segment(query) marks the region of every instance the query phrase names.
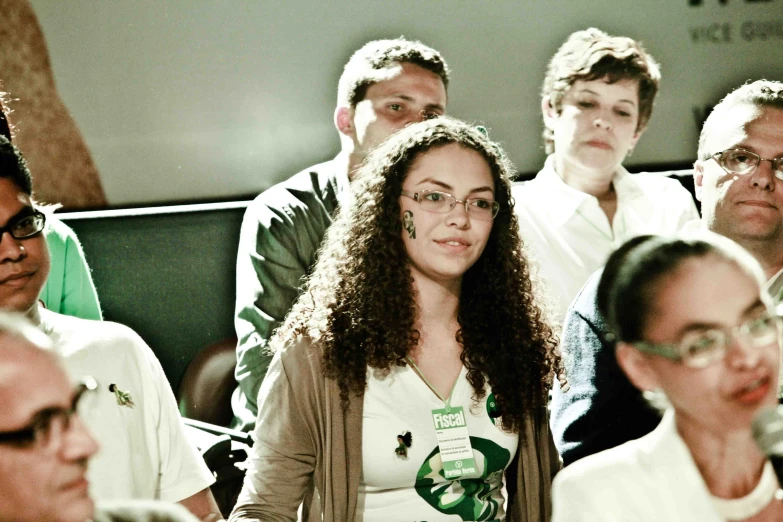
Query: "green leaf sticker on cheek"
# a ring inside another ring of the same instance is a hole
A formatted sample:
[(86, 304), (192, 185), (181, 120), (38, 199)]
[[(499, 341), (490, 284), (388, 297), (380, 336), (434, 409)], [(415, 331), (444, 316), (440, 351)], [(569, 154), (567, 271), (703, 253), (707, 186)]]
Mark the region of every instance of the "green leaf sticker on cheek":
[(403, 212), (403, 225), (404, 229), (408, 232), (410, 239), (416, 239), (416, 233), (415, 226), (413, 222), (413, 214), (410, 210)]

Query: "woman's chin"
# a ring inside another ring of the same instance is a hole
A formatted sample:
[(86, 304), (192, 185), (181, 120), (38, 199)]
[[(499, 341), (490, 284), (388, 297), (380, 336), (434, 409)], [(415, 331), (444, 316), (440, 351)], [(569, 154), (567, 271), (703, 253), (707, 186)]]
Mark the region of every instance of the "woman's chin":
[(621, 166), (624, 157), (618, 158), (616, 154), (613, 150), (606, 150), (593, 147), (581, 151), (568, 162), (587, 172), (592, 172), (599, 173), (603, 176), (612, 177)]

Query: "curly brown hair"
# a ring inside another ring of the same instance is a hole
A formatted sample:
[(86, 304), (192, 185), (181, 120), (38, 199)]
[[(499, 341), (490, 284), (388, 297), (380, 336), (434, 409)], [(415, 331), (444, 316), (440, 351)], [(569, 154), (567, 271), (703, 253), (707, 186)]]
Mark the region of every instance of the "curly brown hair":
[(273, 351), (281, 349), (305, 335), (322, 350), (324, 375), (338, 382), (343, 406), (347, 408), (350, 394), (364, 394), (368, 367), (388, 373), (394, 366), (404, 366), (410, 349), (417, 344), (419, 333), (415, 328), (418, 311), (416, 297), (402, 236), (400, 200), (403, 181), (417, 157), (434, 148), (454, 143), (479, 153), (490, 166), (495, 185), (495, 197), (500, 206), (486, 246), (480, 258), (463, 276), (459, 307), (457, 340), (463, 349), (461, 356), (477, 404), (485, 395), (485, 383), (490, 384), (506, 430), (518, 433), (525, 416), (545, 406), (554, 371), (560, 368), (555, 336), (537, 303), (513, 208), (509, 178), (511, 166), (500, 148), (477, 129), (459, 120), (443, 117), (408, 126), (394, 135), (370, 154), (352, 182), (353, 203), (342, 209), (334, 224), (329, 228), (316, 264), (303, 292), (270, 345)]

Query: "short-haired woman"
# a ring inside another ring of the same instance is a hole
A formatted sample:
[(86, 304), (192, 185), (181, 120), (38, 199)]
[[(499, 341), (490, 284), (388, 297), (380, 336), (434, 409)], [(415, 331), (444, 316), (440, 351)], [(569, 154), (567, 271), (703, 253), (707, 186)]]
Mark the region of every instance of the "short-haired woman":
[(686, 222), (699, 218), (692, 197), (677, 181), (658, 175), (642, 174), (630, 175), (621, 164), (635, 147), (650, 119), (660, 80), (659, 66), (638, 42), (630, 38), (609, 35), (595, 28), (574, 32), (559, 49), (550, 61), (542, 89), (545, 150), (549, 155), (543, 168), (533, 180), (514, 187), (514, 196), (523, 240), (540, 266), (540, 273), (548, 285), (552, 300), (561, 319), (576, 294), (592, 273), (604, 264), (608, 255), (627, 239), (636, 235), (676, 233)]

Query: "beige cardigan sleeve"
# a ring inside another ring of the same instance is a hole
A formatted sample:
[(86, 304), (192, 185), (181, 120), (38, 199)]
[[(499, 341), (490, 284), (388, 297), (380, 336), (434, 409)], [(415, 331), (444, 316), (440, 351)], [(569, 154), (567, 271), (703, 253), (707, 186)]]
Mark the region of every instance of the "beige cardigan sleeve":
[[(248, 521), (296, 521), (298, 509), (308, 491), (317, 490), (320, 504), (310, 504), (313, 518), (329, 522), (349, 522), (354, 520), (361, 472), (362, 397), (351, 397), (351, 405), (346, 412), (341, 406), (338, 387), (335, 382), (322, 376), (320, 351), (306, 339), (275, 354), (259, 394), (259, 416), (254, 433), (254, 444), (243, 489), (229, 522)], [(528, 417), (521, 430), (517, 459), (510, 469), (510, 490), (514, 490), (507, 514), (507, 522), (547, 522), (551, 515), (550, 489), (553, 477), (560, 468), (560, 459), (552, 441), (546, 410)]]
[(274, 355), (259, 395), (259, 415), (254, 432), (254, 444), (243, 488), (229, 521), (295, 521), (300, 503), (305, 502), (303, 513), (307, 520), (321, 520), (325, 522), (349, 522), (354, 519), (361, 473), (362, 397), (353, 396), (347, 412), (342, 407), (336, 382), (323, 376), (320, 348), (305, 338)]
[(316, 464), (316, 445), (312, 431), (313, 424), (307, 415), (308, 409), (303, 402), (309, 401), (302, 393), (312, 388), (302, 381), (309, 376), (301, 375), (299, 364), (288, 364), (291, 357), (306, 355), (294, 352), (307, 348), (300, 345), (275, 354), (259, 393), (259, 416), (253, 433), (254, 443), (242, 491), (229, 521), (297, 521), (297, 511), (311, 483)]
[(551, 487), (555, 474), (563, 467), (549, 428), (548, 413), (543, 407), (536, 415), (531, 415), (525, 423), (520, 433), (520, 440), (516, 465), (513, 472), (516, 491), (511, 501), (507, 516), (507, 522), (548, 522), (551, 517)]

